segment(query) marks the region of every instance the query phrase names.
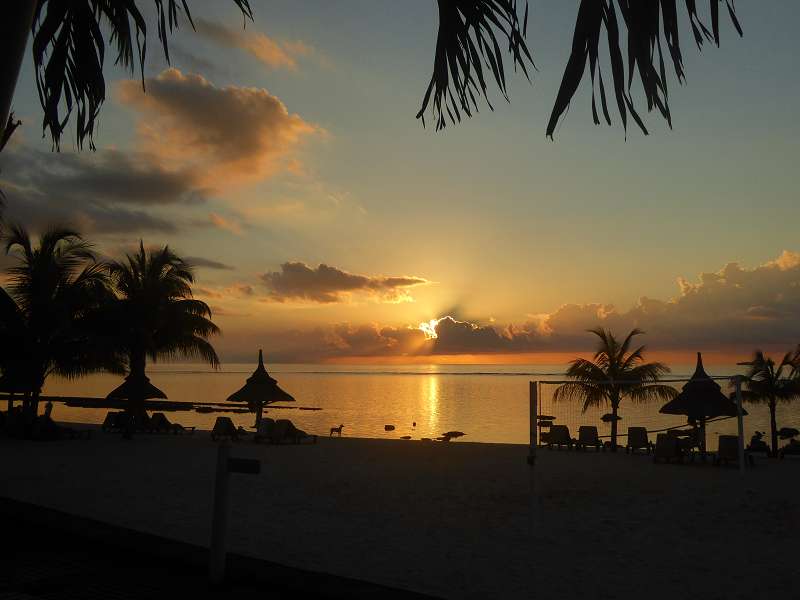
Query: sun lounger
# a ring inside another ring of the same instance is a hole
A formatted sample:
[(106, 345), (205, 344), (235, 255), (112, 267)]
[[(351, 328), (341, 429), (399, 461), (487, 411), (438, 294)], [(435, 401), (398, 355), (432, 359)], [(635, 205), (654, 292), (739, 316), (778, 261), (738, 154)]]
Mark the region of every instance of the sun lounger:
[(317, 436), (308, 434), (304, 431), (297, 428), (290, 420), (285, 419), (281, 419), (274, 422), (269, 433), (268, 439), (269, 443), (276, 444), (289, 443), (298, 444), (306, 442), (309, 443), (316, 443)]
[(217, 417), (211, 433), (212, 440), (216, 441), (222, 439), (227, 438), (233, 441), (238, 441), (241, 434), (239, 430), (234, 425), (231, 419), (228, 417), (220, 416), (222, 417)]
[(653, 459), (656, 463), (662, 460), (666, 463), (673, 461), (683, 463), (683, 460), (687, 453), (683, 448), (681, 444), (681, 440), (676, 436), (667, 434), (657, 434), (656, 442)]
[[(714, 459), (714, 464), (717, 465), (739, 464), (739, 455), (738, 436), (732, 435), (720, 435), (719, 440), (718, 451)], [(754, 463), (753, 456), (749, 453), (745, 451), (745, 459), (746, 463), (753, 467)]]
[(150, 420), (150, 428), (153, 433), (192, 434), (194, 433), (195, 427), (185, 427), (179, 424), (170, 422), (163, 413), (154, 413)]
[(552, 425), (545, 441), (548, 449), (565, 447), (571, 449), (575, 442), (576, 441), (571, 438), (568, 426), (564, 425)]
[(105, 432), (115, 432), (121, 430), (120, 415), (123, 413), (117, 412), (109, 412), (106, 416), (102, 424), (101, 429)]
[(275, 422), (272, 418), (262, 417), (261, 421), (260, 421), (253, 441), (257, 443), (266, 442), (270, 442), (272, 432)]
[(576, 443), (576, 449), (580, 449), (585, 451), (587, 447), (594, 447), (596, 451), (604, 450), (603, 445), (598, 435), (598, 431), (596, 426), (580, 426), (578, 432), (578, 439)]
[(652, 451), (653, 445), (649, 440), (647, 431), (645, 427), (629, 427), (628, 431), (626, 449), (626, 453), (634, 453), (638, 450), (645, 450), (648, 455)]

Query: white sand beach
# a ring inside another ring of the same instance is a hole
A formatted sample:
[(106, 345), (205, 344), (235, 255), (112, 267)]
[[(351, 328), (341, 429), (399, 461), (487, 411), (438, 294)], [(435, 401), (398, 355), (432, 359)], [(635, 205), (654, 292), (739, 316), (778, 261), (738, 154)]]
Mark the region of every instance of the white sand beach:
[[(542, 451), (533, 471), (525, 462), (525, 446), (356, 439), (341, 438), (304, 446), (261, 446), (245, 441), (234, 445), (231, 455), (262, 459), (261, 475), (235, 475), (232, 487), (231, 550), (290, 565), (352, 577), (452, 598), (741, 598), (798, 597), (797, 534), (800, 529), (800, 461), (761, 461), (743, 476), (734, 468), (715, 468), (709, 465), (654, 465), (649, 456)], [(202, 545), (208, 545), (216, 446), (202, 430), (193, 436), (140, 436), (131, 442), (97, 432), (94, 440), (40, 443), (0, 439), (0, 495)]]

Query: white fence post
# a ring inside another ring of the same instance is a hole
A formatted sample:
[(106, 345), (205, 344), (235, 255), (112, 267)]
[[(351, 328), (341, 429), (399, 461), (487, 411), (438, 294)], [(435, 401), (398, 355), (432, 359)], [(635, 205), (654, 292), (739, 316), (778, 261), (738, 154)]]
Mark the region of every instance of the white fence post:
[(744, 472), (745, 468), (744, 431), (743, 433), (743, 417), (742, 400), (741, 385), (742, 381), (740, 376), (736, 376), (735, 381), (737, 412), (738, 436), (738, 455), (740, 472)]
[(537, 381), (529, 381), (529, 401), (530, 415), (529, 419), (530, 437), (529, 455), (528, 456), (527, 461), (529, 465), (534, 465), (536, 457), (537, 437), (538, 395)]
[(230, 445), (228, 441), (223, 441), (218, 447), (212, 526), (209, 573), (212, 584), (218, 585), (224, 582), (226, 563), (226, 543), (227, 525), (229, 510), (229, 495), (228, 491), (230, 475), (228, 465)]

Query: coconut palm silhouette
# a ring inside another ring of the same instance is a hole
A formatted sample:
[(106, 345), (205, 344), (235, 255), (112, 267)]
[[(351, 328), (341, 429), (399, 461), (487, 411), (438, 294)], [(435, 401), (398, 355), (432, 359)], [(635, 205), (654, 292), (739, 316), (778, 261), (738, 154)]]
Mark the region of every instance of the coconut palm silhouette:
[[(191, 288), (194, 278), (191, 266), (166, 246), (148, 252), (140, 240), (138, 251), (122, 260), (109, 263), (108, 271), (117, 299), (107, 307), (105, 319), (107, 329), (113, 333), (117, 349), (125, 355), (131, 381), (146, 381), (146, 361), (182, 357), (199, 359), (216, 368), (220, 361), (208, 337), (220, 332), (211, 319), (211, 309), (203, 302), (193, 298)], [(140, 416), (144, 411), (144, 393), (129, 399), (129, 413)]]
[(611, 447), (614, 452), (617, 447), (618, 411), (621, 400), (627, 398), (635, 402), (645, 402), (653, 400), (670, 400), (678, 393), (672, 386), (657, 384), (660, 378), (671, 371), (667, 366), (659, 362), (644, 362), (644, 345), (631, 350), (633, 338), (644, 333), (638, 329), (632, 330), (621, 343), (611, 331), (600, 327), (588, 331), (598, 337), (599, 341), (593, 360), (589, 360), (578, 358), (571, 362), (566, 374), (573, 381), (560, 385), (554, 392), (553, 401), (581, 401), (585, 412), (589, 406), (609, 405), (611, 409)]
[(15, 257), (17, 264), (7, 269), (8, 291), (0, 289), (0, 333), (4, 339), (0, 362), (4, 372), (12, 372), (25, 389), (27, 414), (36, 416), (39, 396), (47, 377), (52, 374), (72, 378), (100, 371), (122, 372), (122, 365), (114, 353), (109, 351), (108, 340), (93, 334), (91, 324), (98, 310), (109, 302), (111, 294), (105, 268), (97, 261), (91, 245), (73, 230), (57, 227), (46, 230), (35, 245), (25, 227), (15, 225), (10, 227), (5, 243), (6, 252)]
[(745, 388), (742, 392), (742, 400), (753, 403), (767, 403), (770, 414), (770, 442), (771, 454), (776, 455), (778, 448), (777, 406), (778, 402), (789, 402), (800, 398), (800, 346), (796, 351), (785, 353), (779, 364), (759, 350), (755, 351), (752, 360), (738, 364), (748, 367), (744, 381)]

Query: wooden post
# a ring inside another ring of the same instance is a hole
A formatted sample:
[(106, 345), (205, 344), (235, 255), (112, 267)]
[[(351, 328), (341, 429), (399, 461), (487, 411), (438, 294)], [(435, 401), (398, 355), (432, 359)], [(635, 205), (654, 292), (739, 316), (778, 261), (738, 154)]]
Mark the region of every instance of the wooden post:
[(744, 434), (743, 429), (743, 419), (742, 398), (741, 387), (742, 379), (738, 375), (735, 379), (735, 390), (737, 409), (738, 441), (738, 450), (739, 466), (740, 472), (744, 472), (745, 468)]
[(532, 466), (535, 462), (536, 457), (537, 435), (538, 400), (537, 381), (529, 381), (529, 401), (530, 415), (529, 419), (530, 439), (529, 456), (528, 454), (527, 463)]
[(209, 571), (211, 583), (215, 585), (223, 584), (225, 578), (226, 558), (226, 543), (227, 525), (229, 510), (229, 495), (228, 491), (230, 475), (228, 465), (230, 446), (229, 442), (225, 441), (219, 444), (218, 449), (212, 523), (212, 530)]

